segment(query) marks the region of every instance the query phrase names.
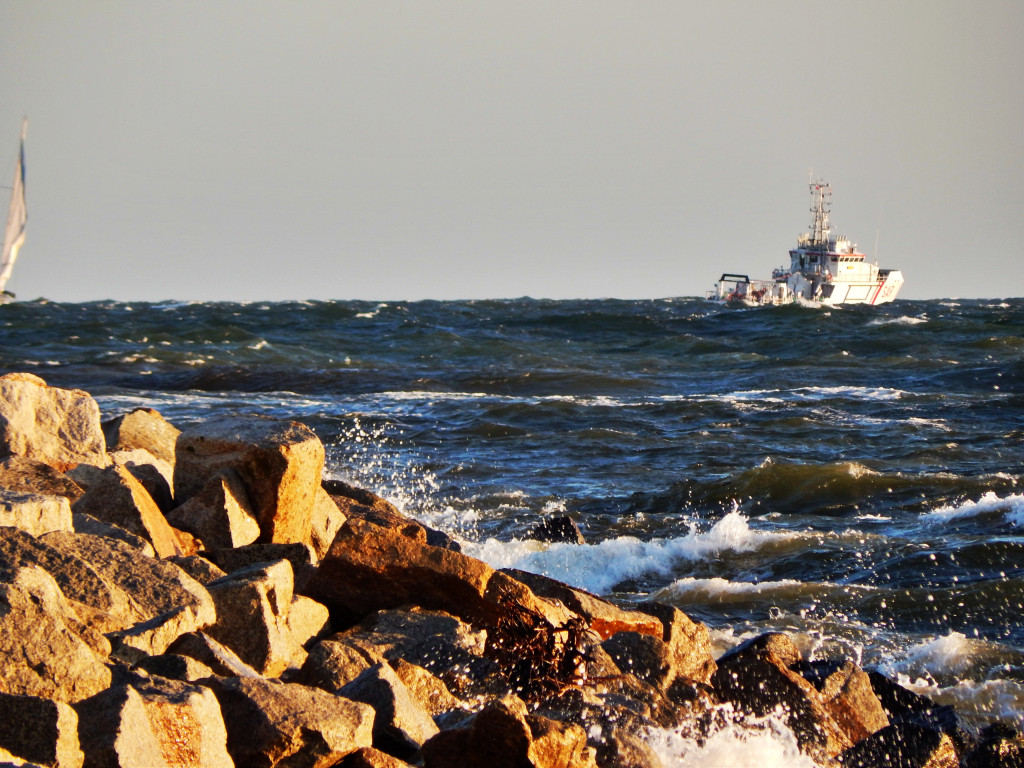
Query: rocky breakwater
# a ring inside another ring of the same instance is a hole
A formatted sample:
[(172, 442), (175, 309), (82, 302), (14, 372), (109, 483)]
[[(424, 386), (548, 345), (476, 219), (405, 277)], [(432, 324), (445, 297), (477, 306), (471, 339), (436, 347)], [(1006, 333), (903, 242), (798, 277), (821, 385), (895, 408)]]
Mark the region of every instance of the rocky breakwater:
[(714, 660), (706, 628), (670, 606), (651, 603), (628, 610), (544, 576), (495, 569), (461, 553), (457, 542), (412, 520), (378, 496), (323, 477), (324, 448), (312, 431), (296, 422), (226, 415), (180, 432), (154, 411), (142, 409), (103, 422), (96, 402), (86, 393), (53, 388), (31, 374), (0, 376), (0, 764), (51, 766), (347, 766), (624, 767), (662, 767), (649, 735), (673, 729), (698, 745), (719, 727), (762, 729), (767, 718), (784, 721), (806, 753), (822, 766), (987, 766), (1021, 764), (1022, 736), (1004, 727), (974, 733), (947, 707), (941, 707), (846, 659), (807, 661), (784, 634), (764, 634)]

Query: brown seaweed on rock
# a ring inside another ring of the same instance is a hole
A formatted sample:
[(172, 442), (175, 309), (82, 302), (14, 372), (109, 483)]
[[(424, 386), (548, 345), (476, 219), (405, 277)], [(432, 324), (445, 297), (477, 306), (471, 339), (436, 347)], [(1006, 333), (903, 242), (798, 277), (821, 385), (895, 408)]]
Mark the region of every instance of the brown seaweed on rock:
[(485, 653), (499, 665), (511, 683), (513, 691), (526, 701), (539, 701), (582, 683), (584, 665), (588, 657), (588, 648), (596, 639), (583, 617), (572, 616), (559, 626), (554, 626), (543, 617), (524, 608), (511, 594), (501, 593), (498, 597), (500, 612), (494, 626), (487, 628), (488, 639)]

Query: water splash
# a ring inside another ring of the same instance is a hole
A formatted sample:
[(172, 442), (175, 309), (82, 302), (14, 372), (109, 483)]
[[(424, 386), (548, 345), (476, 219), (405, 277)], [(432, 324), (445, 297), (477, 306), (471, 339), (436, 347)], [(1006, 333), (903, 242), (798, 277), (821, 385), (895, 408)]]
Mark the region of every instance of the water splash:
[(728, 706), (719, 708), (720, 723), (707, 735), (699, 738), (676, 729), (650, 729), (645, 735), (645, 741), (666, 768), (704, 768), (721, 766), (731, 768), (820, 768), (819, 764), (801, 752), (794, 734), (777, 714), (762, 718), (741, 718)]

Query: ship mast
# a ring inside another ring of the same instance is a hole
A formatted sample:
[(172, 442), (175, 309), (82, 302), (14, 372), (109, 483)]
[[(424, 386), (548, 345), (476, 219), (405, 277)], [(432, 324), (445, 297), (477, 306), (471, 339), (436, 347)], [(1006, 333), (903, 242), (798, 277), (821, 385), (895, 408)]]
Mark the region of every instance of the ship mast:
[(829, 216), (831, 204), (831, 186), (826, 181), (810, 182), (811, 202), (812, 206), (810, 210), (814, 216), (810, 233), (810, 246), (825, 249), (830, 248), (830, 225)]

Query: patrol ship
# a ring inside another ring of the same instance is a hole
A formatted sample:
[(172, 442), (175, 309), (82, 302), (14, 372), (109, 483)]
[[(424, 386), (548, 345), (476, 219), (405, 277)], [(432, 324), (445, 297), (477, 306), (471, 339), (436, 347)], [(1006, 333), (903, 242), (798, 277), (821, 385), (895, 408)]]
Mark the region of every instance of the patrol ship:
[(904, 282), (902, 272), (894, 269), (883, 269), (867, 261), (865, 254), (858, 251), (856, 244), (844, 237), (833, 237), (830, 229), (831, 187), (826, 181), (810, 182), (812, 222), (810, 231), (799, 236), (796, 247), (790, 251), (790, 266), (774, 270), (771, 280), (752, 280), (746, 275), (725, 272), (706, 297), (710, 300), (723, 303), (739, 303), (750, 305), (784, 304), (798, 302), (833, 305), (854, 304), (880, 304), (894, 301)]

